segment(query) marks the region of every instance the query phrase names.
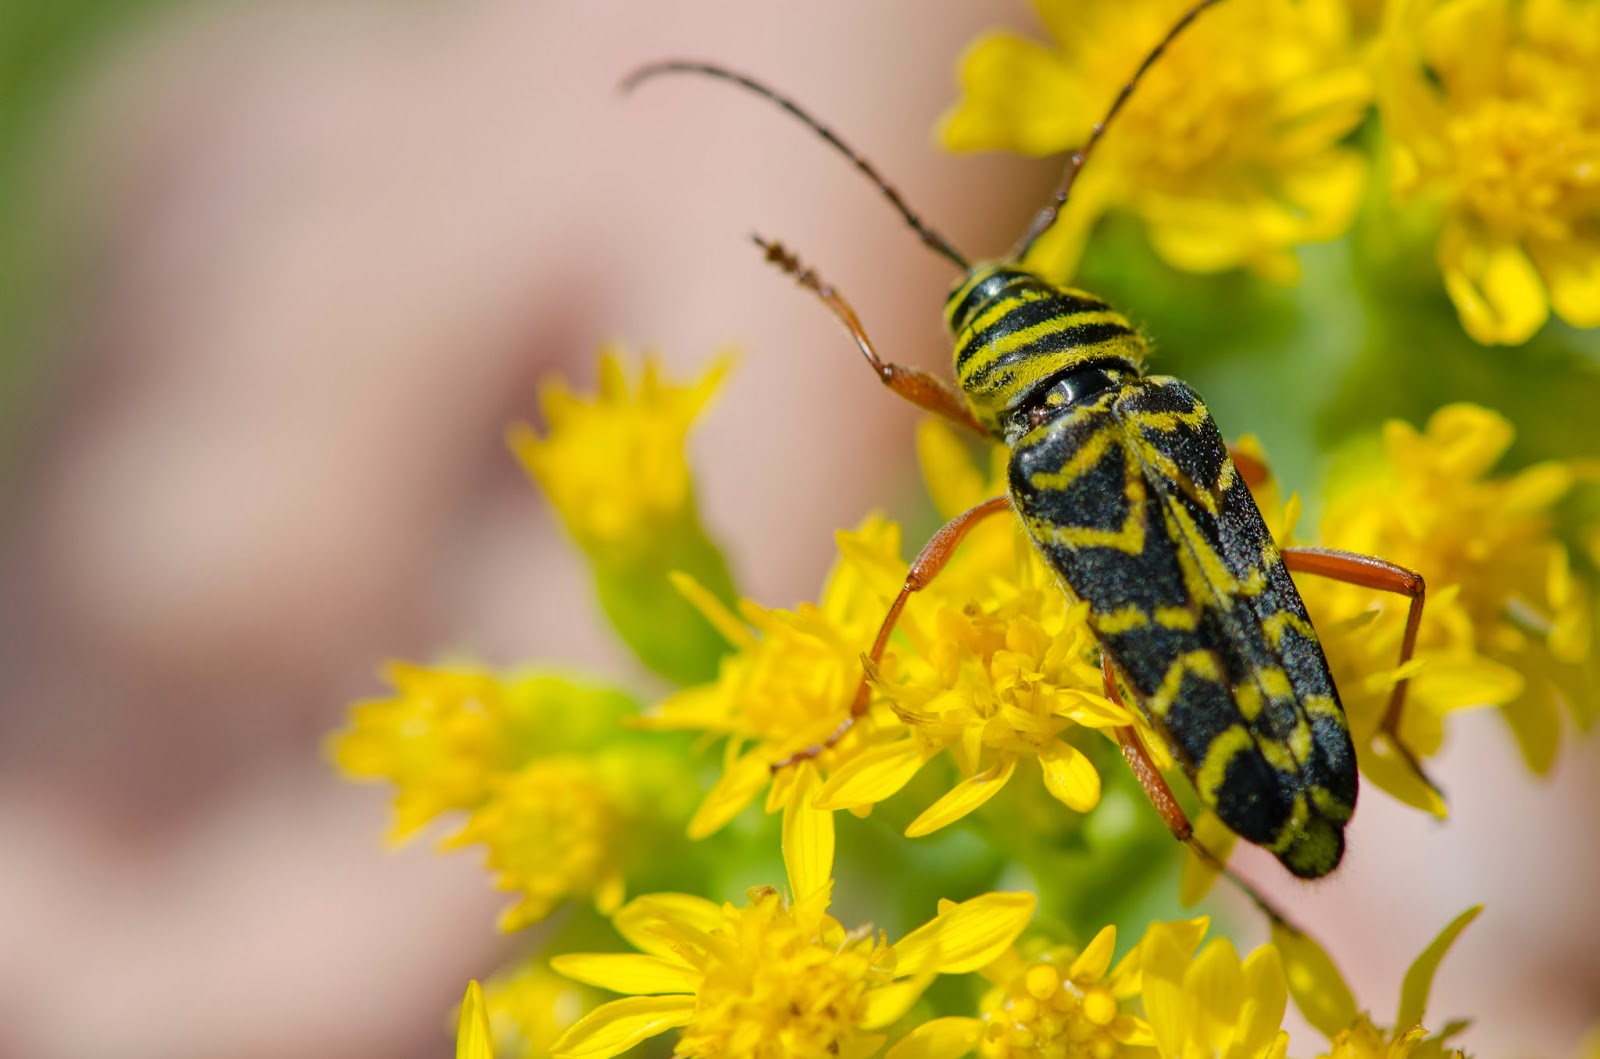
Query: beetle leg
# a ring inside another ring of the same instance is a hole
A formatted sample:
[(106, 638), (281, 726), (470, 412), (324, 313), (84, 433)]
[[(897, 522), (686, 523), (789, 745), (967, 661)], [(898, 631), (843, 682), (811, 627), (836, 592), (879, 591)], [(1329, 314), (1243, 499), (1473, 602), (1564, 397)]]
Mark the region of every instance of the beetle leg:
[(915, 405), (985, 437), (991, 432), (976, 420), (962, 395), (947, 383), (922, 370), (884, 361), (879, 357), (854, 311), (840, 294), (781, 244), (755, 236), (753, 241), (764, 250), (766, 260), (794, 278), (800, 286), (816, 294), (848, 331), (881, 382), (897, 395)]
[[(1303, 572), (1363, 587), (1390, 592), (1408, 597), (1409, 607), (1398, 663), (1401, 667), (1412, 658), (1425, 604), (1426, 586), (1421, 574), (1375, 557), (1339, 550), (1308, 547), (1290, 547), (1281, 550), (1285, 566), (1292, 572)], [(1409, 679), (1408, 675), (1397, 681), (1385, 710), (1379, 730), (1395, 750), (1437, 794), (1438, 788), (1400, 738), (1399, 730)]]
[(985, 518), (1010, 509), (1010, 496), (1002, 496), (985, 501), (956, 516), (936, 532), (911, 564), (904, 585), (888, 609), (869, 652), (863, 658), (863, 673), (847, 717), (827, 739), (788, 756), (773, 766), (774, 771), (817, 756), (837, 743), (867, 711), (870, 697), (869, 677), (881, 662), (890, 636), (911, 594), (925, 588), (941, 572), (969, 531)]

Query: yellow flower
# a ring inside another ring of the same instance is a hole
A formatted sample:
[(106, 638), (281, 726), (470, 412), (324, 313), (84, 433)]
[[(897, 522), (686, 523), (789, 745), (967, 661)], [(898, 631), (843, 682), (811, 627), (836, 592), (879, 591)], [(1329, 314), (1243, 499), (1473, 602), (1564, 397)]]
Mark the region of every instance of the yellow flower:
[(482, 842), (488, 849), (488, 865), (499, 873), (501, 888), (520, 893), (522, 899), (502, 916), (502, 928), (511, 931), (542, 918), (565, 897), (590, 895), (603, 910), (614, 909), (623, 897), (623, 855), (642, 846), (635, 829), (642, 822), (669, 809), (668, 799), (641, 796), (641, 785), (658, 781), (642, 753), (618, 749), (597, 756), (591, 749), (633, 712), (625, 696), (544, 674), (505, 679), (483, 670), (392, 665), (387, 670), (397, 689), (394, 697), (353, 706), (350, 728), (329, 738), (330, 751), (340, 769), (352, 778), (389, 780), (397, 786), (391, 841), (406, 838), (443, 811), (469, 810), (467, 825), (445, 844), (447, 848)]
[(1437, 251), (1445, 285), (1467, 332), (1480, 343), (1521, 344), (1541, 327), (1551, 310), (1576, 327), (1600, 325), (1600, 78), (1600, 8), (1580, 0), (1393, 0), (1376, 58), (1380, 106), (1391, 147), (1394, 195), (1398, 201), (1420, 200), (1443, 212), (1443, 227)]
[(1195, 957), (1178, 924), (1152, 924), (1143, 943), (1142, 992), (1145, 1012), (1161, 1059), (1283, 1059), (1289, 1036), (1281, 1027), (1288, 994), (1283, 965), (1273, 944), (1262, 945), (1241, 963), (1231, 941), (1214, 939)]
[(672, 571), (688, 573), (720, 601), (736, 597), (725, 559), (699, 523), (685, 447), (690, 427), (718, 389), (732, 359), (724, 354), (697, 381), (680, 386), (663, 378), (658, 360), (647, 356), (636, 387), (629, 383), (616, 347), (601, 352), (599, 392), (592, 400), (573, 396), (559, 380), (545, 385), (542, 395), (549, 436), (541, 437), (524, 423), (510, 428), (508, 442), (530, 475), (542, 486), (556, 510), (588, 557), (602, 609), (618, 633), (646, 665), (679, 685), (702, 681), (713, 675), (723, 645), (711, 627), (668, 582)]
[[(1201, 15), (1148, 72), (1087, 164), (1060, 221), (1032, 252), (1030, 264), (1059, 279), (1071, 274), (1093, 222), (1109, 209), (1127, 209), (1143, 219), (1157, 253), (1177, 268), (1207, 272), (1245, 266), (1271, 278), (1289, 279), (1297, 273), (1292, 245), (1335, 238), (1349, 226), (1366, 170), (1359, 153), (1336, 146), (1364, 117), (1371, 90), (1353, 45), (1343, 0), (1310, 0), (1293, 4), (1264, 0), (1233, 0)], [(1037, 0), (1036, 6), (1054, 41), (1048, 46), (1002, 31), (975, 41), (962, 65), (963, 98), (944, 120), (942, 139), (953, 150), (1009, 149), (1031, 155), (1055, 154), (1079, 146), (1148, 52), (1190, 6), (1193, 0)]]
[[(935, 1019), (918, 1027), (890, 1050), (886, 1059), (954, 1059), (976, 1048), (982, 1059), (1009, 1059), (1033, 1055), (1042, 1059), (1113, 1059), (1129, 1048), (1155, 1044), (1148, 1022), (1127, 1009), (1127, 1002), (1141, 993), (1142, 945), (1136, 946), (1112, 969), (1117, 930), (1107, 926), (1081, 952), (1063, 948), (1046, 949), (1028, 958), (1014, 949), (980, 971), (994, 986), (981, 1001), (979, 1018), (950, 1017)], [(1207, 929), (1204, 918), (1170, 925), (1190, 953)]]
[[(897, 525), (872, 516), (857, 531), (838, 534), (841, 558), (827, 579), (819, 605), (803, 604), (794, 611), (769, 610), (746, 600), (737, 617), (695, 583), (679, 578), (679, 586), (735, 648), (723, 658), (716, 681), (679, 692), (638, 723), (659, 730), (694, 730), (727, 737), (723, 777), (707, 795), (688, 828), (692, 837), (704, 837), (720, 829), (772, 782), (769, 809), (790, 803), (797, 770), (789, 767), (773, 775), (773, 765), (828, 738), (847, 717), (861, 676), (861, 654), (870, 644), (890, 598), (904, 576)], [(824, 764), (853, 751), (876, 723), (870, 716), (818, 762)]]
[(469, 982), (461, 1008), (457, 1038), (456, 1059), (494, 1059), (493, 1043), (486, 1009), (480, 985), (475, 979)]
[(966, 973), (990, 963), (1004, 953), (1030, 920), (1036, 902), (1032, 894), (988, 893), (962, 903), (941, 902), (937, 917), (894, 944), (871, 930), (848, 931), (827, 913), (833, 884), (831, 816), (801, 806), (786, 819), (784, 853), (792, 895), (787, 899), (770, 886), (751, 889), (746, 906), (722, 905), (688, 894), (657, 894), (636, 899), (616, 914), (615, 925), (640, 954), (570, 954), (553, 958), (552, 967), (575, 979), (630, 995), (592, 1011), (554, 1044), (553, 1055), (604, 1059), (671, 1028), (681, 1029), (674, 1055), (687, 1057), (732, 1056), (768, 1059), (808, 1056), (853, 1059), (874, 1054), (885, 1042), (880, 1030), (905, 1014), (939, 973)]
[(504, 737), (509, 715), (502, 684), (486, 672), (467, 668), (427, 668), (391, 662), (384, 672), (396, 689), (392, 698), (357, 703), (350, 711), (350, 727), (329, 737), (329, 751), (338, 767), (350, 778), (365, 780), (382, 779), (395, 783), (395, 820), (389, 835), (391, 842), (403, 841), (443, 811), (474, 808), (488, 797), (491, 776), (513, 765), (512, 747)]
[(1283, 955), (1289, 989), (1303, 1016), (1330, 1041), (1323, 1059), (1442, 1059), (1447, 1053), (1459, 1059), (1460, 1051), (1446, 1053), (1445, 1042), (1466, 1023), (1451, 1023), (1441, 1032), (1431, 1036), (1422, 1026), (1432, 982), (1439, 963), (1465, 927), (1481, 912), (1481, 906), (1468, 909), (1444, 928), (1411, 965), (1403, 980), (1395, 1021), (1389, 1030), (1376, 1026), (1365, 1012), (1359, 1012), (1350, 990), (1330, 958), (1313, 939), (1276, 922), (1273, 927), (1273, 943)]
[(595, 762), (577, 757), (536, 760), (517, 772), (493, 778), (493, 796), (471, 816), (466, 826), (446, 843), (450, 849), (480, 843), (487, 847), (487, 866), (498, 873), (498, 888), (520, 894), (520, 901), (500, 914), (499, 929), (510, 933), (545, 918), (557, 903), (571, 895), (592, 894), (597, 908), (607, 914), (617, 909), (624, 895), (622, 858), (629, 816), (618, 796), (618, 784), (602, 774)]
[[(1491, 472), (1513, 439), (1513, 427), (1502, 416), (1477, 406), (1457, 403), (1436, 411), (1422, 432), (1398, 420), (1384, 425), (1381, 451), (1354, 450), (1334, 472), (1320, 532), (1321, 544), (1380, 557), (1423, 574), (1428, 595), (1401, 728), (1401, 740), (1416, 757), (1431, 756), (1441, 747), (1444, 714), (1473, 706), (1498, 705), (1511, 724), (1531, 768), (1543, 772), (1553, 761), (1560, 730), (1560, 702), (1584, 711), (1592, 696), (1584, 677), (1591, 639), (1589, 600), (1570, 574), (1568, 552), (1552, 531), (1552, 508), (1573, 486), (1576, 470), (1564, 462), (1548, 461), (1505, 476)], [(1297, 581), (1330, 658), (1359, 753), (1374, 751), (1372, 740), (1400, 671), (1395, 668), (1408, 602), (1397, 596), (1304, 576)], [(1429, 800), (1391, 766), (1363, 753), (1362, 770), (1386, 789), (1418, 805)]]
[(732, 362), (725, 354), (695, 382), (680, 386), (664, 379), (658, 359), (647, 356), (637, 386), (630, 385), (622, 362), (625, 354), (619, 347), (609, 347), (600, 354), (599, 391), (592, 401), (575, 396), (558, 380), (546, 384), (540, 392), (549, 434), (542, 438), (527, 424), (514, 425), (508, 433), (509, 444), (530, 475), (542, 486), (570, 532), (586, 551), (603, 557), (610, 565), (628, 565), (657, 548), (660, 534), (675, 532), (685, 519), (694, 519), (693, 492), (684, 447), (690, 427), (717, 391)]

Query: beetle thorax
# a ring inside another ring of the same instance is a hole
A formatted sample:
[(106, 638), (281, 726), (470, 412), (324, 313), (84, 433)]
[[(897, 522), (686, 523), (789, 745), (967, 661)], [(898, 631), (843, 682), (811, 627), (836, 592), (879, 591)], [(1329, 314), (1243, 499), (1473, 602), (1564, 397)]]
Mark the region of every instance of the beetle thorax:
[(1006, 264), (976, 265), (955, 288), (946, 305), (946, 321), (954, 338), (955, 377), (977, 418), (996, 435), (1004, 435), (1006, 418), (1039, 390), (1066, 373), (1089, 367), (1105, 367), (1137, 376), (1147, 347), (1125, 318), (1095, 296), (1079, 290), (1055, 286), (1025, 270)]

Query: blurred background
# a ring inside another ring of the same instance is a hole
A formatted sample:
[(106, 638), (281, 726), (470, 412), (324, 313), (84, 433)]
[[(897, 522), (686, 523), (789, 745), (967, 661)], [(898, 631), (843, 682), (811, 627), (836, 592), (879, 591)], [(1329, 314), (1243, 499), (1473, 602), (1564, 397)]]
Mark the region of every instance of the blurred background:
[[(930, 130), (954, 97), (955, 59), (977, 31), (1002, 22), (1032, 28), (1025, 4), (754, 5), (718, 2), (554, 4), (514, 0), (300, 3), (62, 0), (0, 12), (0, 849), (0, 1057), (421, 1056), (450, 1054), (444, 1013), (510, 949), (492, 927), (500, 900), (472, 856), (383, 850), (387, 792), (336, 781), (319, 747), (349, 702), (377, 693), (380, 660), (466, 654), (500, 666), (535, 661), (603, 674), (649, 692), (651, 679), (608, 636), (580, 561), (503, 446), (505, 424), (535, 415), (537, 381), (558, 372), (587, 387), (603, 340), (658, 350), (681, 377), (732, 345), (740, 366), (695, 439), (701, 505), (747, 596), (782, 607), (814, 594), (833, 552), (832, 532), (874, 507), (923, 518), (911, 457), (913, 415), (875, 386), (831, 317), (761, 261), (748, 235), (780, 237), (848, 296), (887, 355), (942, 372), (949, 352), (938, 312), (952, 277), (842, 161), (768, 107), (707, 81), (665, 80), (623, 101), (617, 80), (652, 58), (710, 58), (755, 73), (807, 103), (887, 172), (915, 206), (971, 255), (1002, 253), (1056, 180), (1057, 164), (937, 153)], [(1600, 1010), (1600, 796), (1594, 747), (1569, 743), (1548, 782), (1529, 779), (1494, 714), (1460, 716), (1436, 770), (1456, 817), (1442, 828), (1372, 792), (1352, 831), (1352, 855), (1333, 882), (1296, 886), (1247, 853), (1240, 862), (1323, 939), (1380, 1022), (1391, 1016), (1404, 967), (1444, 923), (1472, 902), (1490, 905), (1442, 968), (1429, 1015), (1477, 1017), (1465, 1046), (1481, 1055), (1570, 1055)], [(1297, 354), (1345, 383), (1329, 388), (1279, 338), (1308, 308), (1297, 294), (1217, 279), (1163, 285), (1130, 311), (1156, 324), (1186, 297), (1228, 297), (1269, 324), (1240, 335), (1163, 336), (1161, 369), (1186, 375), (1208, 397), (1226, 433), (1258, 432), (1293, 486), (1311, 490), (1320, 451), (1393, 413), (1418, 418), (1445, 399), (1507, 394), (1499, 406), (1551, 449), (1565, 442), (1534, 422), (1542, 402), (1593, 408), (1595, 343), (1566, 331), (1561, 350), (1485, 351), (1424, 392), (1406, 388), (1416, 365), (1367, 365), (1349, 315)], [(1311, 253), (1307, 274), (1342, 267), (1349, 249)], [(1313, 1055), (1321, 1040), (1304, 1033), (1290, 1050)]]

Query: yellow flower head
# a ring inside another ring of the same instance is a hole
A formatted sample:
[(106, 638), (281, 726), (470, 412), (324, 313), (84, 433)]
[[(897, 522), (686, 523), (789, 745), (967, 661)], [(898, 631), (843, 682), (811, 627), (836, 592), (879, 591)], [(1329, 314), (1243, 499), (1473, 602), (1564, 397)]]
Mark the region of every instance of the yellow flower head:
[(626, 566), (659, 549), (660, 538), (678, 533), (695, 517), (690, 474), (685, 457), (685, 443), (691, 424), (715, 394), (732, 361), (724, 355), (697, 381), (682, 386), (663, 379), (658, 359), (647, 356), (637, 385), (629, 385), (621, 350), (614, 347), (601, 352), (598, 393), (591, 401), (575, 396), (559, 380), (546, 384), (541, 393), (549, 433), (543, 438), (525, 423), (514, 426), (507, 435), (510, 445), (530, 475), (541, 484), (572, 535), (585, 550), (613, 566)]
[(390, 832), (391, 841), (402, 841), (444, 811), (477, 807), (488, 797), (492, 776), (512, 764), (512, 749), (505, 737), (509, 718), (502, 684), (487, 672), (463, 668), (427, 668), (392, 662), (384, 671), (396, 690), (393, 697), (359, 703), (351, 708), (349, 728), (330, 737), (328, 747), (337, 766), (351, 779), (391, 781), (395, 786), (395, 819)]
[[(680, 587), (735, 648), (723, 658), (717, 680), (672, 696), (640, 724), (657, 729), (694, 730), (728, 737), (724, 774), (690, 822), (690, 835), (700, 838), (715, 832), (741, 811), (773, 780), (772, 767), (789, 756), (823, 742), (847, 718), (861, 675), (861, 652), (870, 644), (887, 602), (905, 573), (899, 554), (899, 528), (891, 522), (873, 516), (858, 531), (838, 534), (842, 557), (828, 577), (819, 605), (803, 604), (794, 611), (769, 610), (745, 601), (737, 617), (693, 583), (679, 578)], [(821, 760), (826, 763), (853, 750), (872, 726), (870, 718)], [(788, 803), (796, 770), (786, 768), (778, 773), (770, 803)]]
[[(1552, 761), (1560, 728), (1556, 714), (1563, 699), (1578, 708), (1589, 699), (1581, 680), (1591, 641), (1588, 599), (1570, 575), (1568, 553), (1552, 532), (1552, 506), (1572, 488), (1576, 471), (1568, 464), (1548, 461), (1505, 476), (1491, 471), (1512, 441), (1513, 427), (1502, 416), (1477, 406), (1457, 403), (1438, 410), (1422, 432), (1398, 420), (1384, 425), (1381, 450), (1355, 450), (1333, 477), (1319, 538), (1327, 546), (1378, 556), (1423, 574), (1428, 592), (1401, 732), (1402, 741), (1418, 757), (1438, 752), (1446, 712), (1471, 706), (1499, 705), (1517, 732), (1531, 766), (1542, 771)], [(1395, 669), (1408, 601), (1397, 597), (1311, 577), (1297, 581), (1327, 651), (1359, 751), (1372, 739), (1400, 670)]]
[(628, 818), (615, 783), (610, 783), (593, 761), (576, 757), (538, 759), (514, 773), (493, 778), (493, 796), (471, 816), (466, 826), (447, 843), (451, 848), (481, 843), (487, 850), (487, 866), (498, 873), (498, 888), (520, 894), (519, 902), (502, 913), (499, 928), (510, 933), (545, 918), (558, 902), (570, 896), (592, 894), (597, 907), (608, 914), (621, 903), (624, 889), (622, 862)]
[[(1093, 222), (1108, 209), (1128, 209), (1143, 219), (1157, 253), (1179, 269), (1213, 271), (1242, 266), (1281, 280), (1296, 275), (1292, 245), (1334, 238), (1348, 228), (1366, 171), (1360, 155), (1336, 145), (1364, 116), (1371, 90), (1352, 43), (1344, 0), (1311, 0), (1293, 4), (1263, 0), (1233, 0), (1201, 15), (1145, 76), (1088, 163), (1059, 222), (1034, 250), (1030, 263), (1056, 278), (1070, 276)], [(944, 120), (943, 141), (955, 150), (1000, 149), (1045, 156), (1080, 146), (1151, 48), (1192, 4), (1192, 0), (1037, 0), (1036, 6), (1054, 41), (1048, 46), (1005, 32), (990, 33), (973, 44), (962, 65), (963, 98)]]
[(1544, 323), (1551, 308), (1575, 327), (1600, 326), (1600, 78), (1600, 8), (1582, 0), (1394, 0), (1377, 54), (1380, 104), (1392, 151), (1394, 192), (1398, 200), (1421, 199), (1444, 211), (1438, 253), (1446, 287), (1467, 332), (1480, 343), (1523, 343)]
[(1281, 1027), (1288, 994), (1283, 965), (1273, 944), (1262, 945), (1241, 963), (1232, 943), (1225, 939), (1212, 940), (1196, 957), (1176, 924), (1152, 924), (1143, 943), (1142, 992), (1145, 1012), (1161, 1059), (1283, 1059), (1289, 1036)]
[(760, 1059), (803, 1057), (854, 1059), (874, 1054), (885, 1042), (880, 1030), (905, 1014), (939, 973), (970, 973), (1003, 955), (1031, 918), (1036, 900), (1031, 894), (989, 893), (962, 903), (941, 902), (937, 917), (896, 943), (870, 930), (848, 931), (826, 912), (831, 892), (832, 834), (827, 815), (800, 808), (786, 827), (784, 849), (793, 897), (786, 898), (770, 886), (753, 888), (744, 906), (722, 905), (688, 894), (656, 894), (634, 900), (617, 913), (614, 923), (640, 954), (574, 954), (555, 957), (551, 965), (568, 977), (631, 995), (600, 1007), (576, 1024), (552, 1049), (555, 1056), (604, 1059), (669, 1029), (682, 1028), (674, 1054), (686, 1057), (742, 1056)]
[[(620, 694), (543, 674), (507, 679), (483, 670), (392, 665), (388, 671), (396, 696), (353, 706), (350, 727), (330, 738), (330, 750), (338, 766), (351, 778), (388, 780), (396, 785), (393, 840), (408, 837), (439, 814), (455, 809), (471, 812), (465, 828), (445, 843), (449, 848), (482, 842), (488, 849), (488, 865), (499, 873), (501, 887), (521, 894), (521, 901), (503, 915), (501, 928), (512, 931), (544, 917), (561, 898), (591, 895), (603, 911), (621, 902), (623, 853), (640, 844), (629, 828), (648, 815), (638, 811), (640, 786), (658, 779), (642, 754), (619, 749), (599, 756), (588, 751), (632, 712), (632, 704)], [(659, 813), (665, 801), (652, 798), (650, 805)]]

